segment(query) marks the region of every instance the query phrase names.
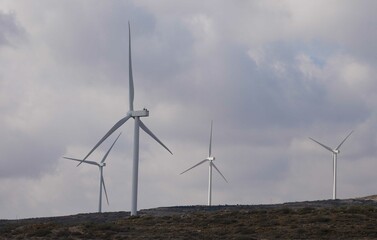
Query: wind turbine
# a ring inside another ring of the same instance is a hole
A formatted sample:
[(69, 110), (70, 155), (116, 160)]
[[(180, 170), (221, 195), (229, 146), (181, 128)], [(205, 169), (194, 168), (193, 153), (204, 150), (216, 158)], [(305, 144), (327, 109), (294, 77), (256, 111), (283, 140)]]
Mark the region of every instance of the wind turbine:
[(310, 139), (323, 147), (331, 152), (332, 152), (333, 158), (333, 198), (335, 201), (337, 190), (336, 191), (337, 183), (337, 156), (340, 152), (340, 150), (339, 150), (342, 145), (353, 132), (352, 130), (343, 140), (335, 149), (333, 149), (319, 142), (314, 139), (309, 137), (309, 139)]
[(161, 145), (168, 151), (172, 154), (172, 152), (153, 134), (141, 120), (140, 117), (149, 117), (149, 112), (147, 109), (139, 110), (135, 111), (133, 106), (134, 98), (134, 87), (132, 70), (131, 49), (131, 37), (130, 24), (128, 21), (129, 35), (129, 110), (126, 115), (126, 116), (119, 120), (105, 135), (93, 148), (86, 156), (78, 165), (85, 161), (90, 154), (104, 141), (114, 132), (125, 123), (128, 119), (132, 118), (135, 120), (134, 131), (133, 161), (132, 191), (131, 210), (131, 215), (136, 217), (137, 213), (137, 202), (138, 180), (138, 175), (139, 153), (139, 130), (140, 128), (149, 135)]
[(121, 134), (121, 132), (103, 157), (100, 163), (98, 163), (94, 161), (89, 161), (87, 160), (83, 161), (80, 159), (65, 157), (63, 158), (70, 160), (76, 161), (98, 166), (100, 171), (100, 183), (99, 202), (99, 208), (98, 212), (101, 213), (102, 211), (102, 187), (104, 190), (108, 206), (109, 204), (108, 197), (105, 185), (105, 183), (103, 175), (103, 167), (107, 166), (106, 165), (105, 161), (111, 150), (115, 144)]
[(212, 131), (213, 121), (211, 121), (210, 141), (209, 146), (209, 154), (207, 158), (193, 166), (186, 170), (181, 173), (180, 174), (180, 175), (202, 164), (206, 162), (209, 162), (209, 176), (208, 195), (208, 206), (211, 206), (212, 194), (212, 167), (214, 167), (216, 171), (220, 174), (225, 181), (228, 182), (226, 178), (224, 176), (216, 166), (213, 162), (215, 159), (215, 157), (213, 157), (211, 152), (212, 144)]

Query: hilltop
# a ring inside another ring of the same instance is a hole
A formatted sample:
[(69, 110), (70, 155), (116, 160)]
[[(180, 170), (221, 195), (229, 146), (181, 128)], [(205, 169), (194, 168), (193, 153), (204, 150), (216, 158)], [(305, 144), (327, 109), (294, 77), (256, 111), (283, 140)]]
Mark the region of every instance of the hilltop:
[(13, 220), (0, 220), (0, 239), (283, 239), (361, 239), (377, 239), (377, 205), (377, 195), (363, 198), (340, 200), (330, 200), (303, 202), (298, 202), (268, 205), (245, 205), (203, 206), (189, 206), (163, 207), (151, 209), (141, 210), (139, 216), (131, 218), (129, 212), (117, 212), (80, 214), (69, 216)]

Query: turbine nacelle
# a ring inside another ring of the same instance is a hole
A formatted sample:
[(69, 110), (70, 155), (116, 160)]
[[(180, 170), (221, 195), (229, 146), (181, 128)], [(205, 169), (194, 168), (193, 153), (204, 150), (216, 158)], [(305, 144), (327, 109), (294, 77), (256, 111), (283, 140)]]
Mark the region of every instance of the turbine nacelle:
[(339, 154), (340, 152), (340, 150), (336, 149), (334, 150), (333, 151), (334, 154)]
[(149, 116), (149, 112), (145, 107), (143, 110), (135, 111), (129, 111), (128, 114), (129, 115), (132, 117), (147, 117)]
[(99, 167), (103, 167), (107, 165), (106, 164), (104, 161), (103, 163), (99, 163)]
[(215, 159), (215, 157), (208, 157), (207, 160), (212, 161), (216, 160)]

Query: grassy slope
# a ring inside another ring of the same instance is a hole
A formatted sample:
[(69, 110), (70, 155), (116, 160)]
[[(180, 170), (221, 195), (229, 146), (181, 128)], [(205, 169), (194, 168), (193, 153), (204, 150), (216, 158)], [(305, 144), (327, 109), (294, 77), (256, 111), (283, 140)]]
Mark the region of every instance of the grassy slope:
[(369, 200), (359, 199), (357, 200), (345, 200), (304, 202), (273, 205), (227, 206), (216, 206), (212, 207), (198, 206), (158, 208), (141, 211), (139, 217), (132, 217), (126, 212), (82, 214), (62, 217), (15, 220), (0, 220), (0, 239), (128, 239), (274, 239), (377, 239), (377, 202)]

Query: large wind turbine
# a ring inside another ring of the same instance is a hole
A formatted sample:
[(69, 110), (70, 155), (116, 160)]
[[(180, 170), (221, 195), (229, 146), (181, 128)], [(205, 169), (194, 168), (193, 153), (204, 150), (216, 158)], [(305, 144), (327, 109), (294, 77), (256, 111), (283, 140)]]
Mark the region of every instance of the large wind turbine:
[(105, 183), (103, 175), (103, 167), (107, 166), (106, 165), (105, 161), (111, 150), (115, 144), (121, 134), (121, 132), (103, 157), (100, 163), (98, 163), (94, 161), (89, 161), (87, 160), (83, 161), (80, 159), (65, 157), (63, 158), (70, 160), (76, 161), (98, 166), (100, 171), (100, 183), (99, 202), (99, 208), (98, 212), (101, 213), (102, 211), (102, 187), (104, 190), (107, 202), (107, 204), (109, 204), (108, 197), (105, 185)]
[(186, 170), (179, 174), (182, 174), (202, 164), (206, 162), (209, 162), (209, 176), (208, 195), (208, 206), (211, 206), (212, 194), (212, 167), (214, 167), (216, 171), (220, 174), (225, 181), (228, 182), (227, 180), (219, 170), (213, 162), (215, 159), (215, 157), (213, 157), (211, 152), (212, 144), (212, 129), (213, 121), (211, 121), (210, 141), (209, 146), (209, 153), (208, 157), (204, 160), (198, 163), (190, 168)]
[(310, 139), (323, 147), (331, 152), (332, 152), (333, 158), (333, 198), (334, 200), (336, 199), (337, 189), (336, 191), (337, 183), (337, 156), (340, 152), (340, 150), (339, 150), (342, 145), (353, 132), (352, 130), (343, 140), (335, 149), (333, 149), (319, 142), (314, 139), (309, 137), (309, 139)]
[(139, 110), (135, 111), (133, 106), (134, 98), (134, 87), (132, 70), (131, 49), (131, 38), (130, 23), (128, 23), (129, 31), (129, 110), (124, 118), (120, 119), (105, 135), (93, 148), (81, 162), (85, 161), (90, 154), (104, 141), (115, 131), (121, 126), (129, 119), (132, 117), (135, 121), (134, 130), (134, 135), (133, 158), (133, 166), (132, 189), (131, 214), (133, 216), (137, 216), (137, 202), (138, 180), (138, 175), (139, 153), (139, 127), (143, 130), (172, 154), (172, 152), (151, 132), (141, 120), (140, 117), (149, 117), (149, 112), (147, 109)]

